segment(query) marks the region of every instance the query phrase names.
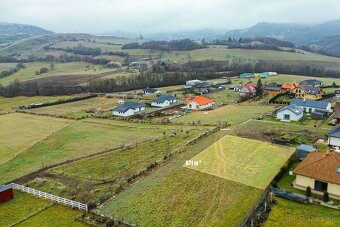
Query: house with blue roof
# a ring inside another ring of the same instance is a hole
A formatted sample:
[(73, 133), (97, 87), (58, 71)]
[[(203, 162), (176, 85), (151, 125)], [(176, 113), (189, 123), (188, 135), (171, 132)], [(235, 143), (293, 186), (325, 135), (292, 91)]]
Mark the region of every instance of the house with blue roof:
[(306, 80), (302, 81), (301, 80), (300, 85), (303, 85), (313, 87), (321, 87), (322, 85), (322, 81), (314, 79), (310, 79)]
[(161, 95), (155, 99), (154, 98), (151, 102), (151, 106), (158, 107), (167, 107), (174, 104), (178, 102), (178, 101), (177, 97), (172, 96), (168, 95)]
[(293, 105), (286, 106), (277, 111), (277, 119), (279, 119), (282, 121), (299, 121), (303, 116), (303, 108), (300, 107), (296, 105), (292, 104)]
[(317, 112), (325, 112), (329, 113), (332, 112), (331, 107), (331, 103), (330, 103), (326, 101), (320, 101), (304, 99), (293, 99), (290, 104), (291, 105), (296, 105), (302, 108), (303, 108), (305, 113), (312, 113), (316, 111)]
[(111, 109), (114, 116), (127, 117), (132, 116), (136, 114), (140, 114), (144, 112), (145, 110), (145, 105), (140, 103), (132, 102), (126, 102), (122, 105)]

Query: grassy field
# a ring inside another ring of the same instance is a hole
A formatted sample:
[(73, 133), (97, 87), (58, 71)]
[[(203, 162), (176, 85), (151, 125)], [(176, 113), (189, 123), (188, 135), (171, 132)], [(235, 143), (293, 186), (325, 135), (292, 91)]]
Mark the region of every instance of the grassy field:
[(320, 206), (312, 204), (301, 204), (291, 201), (276, 197), (277, 203), (273, 208), (267, 220), (264, 225), (265, 227), (278, 226), (306, 227), (315, 226), (325, 226), (329, 227), (334, 226), (340, 226), (340, 218), (339, 211), (333, 209)]
[(294, 151), (292, 148), (279, 146), (264, 142), (232, 136), (226, 136), (193, 158), (191, 159), (199, 162), (199, 166), (183, 165), (185, 167), (233, 181), (246, 185), (263, 189), (265, 189), (279, 171), (281, 167), (289, 158)]
[(91, 115), (91, 113), (94, 113), (102, 111), (106, 111), (118, 105), (118, 99), (114, 98), (99, 97), (95, 97), (95, 98), (88, 99), (75, 102), (68, 103), (57, 105), (40, 108), (30, 110), (30, 112), (42, 114), (54, 115), (59, 116), (64, 116), (74, 118), (78, 118)]
[[(125, 144), (132, 144), (143, 141), (162, 137), (169, 134), (180, 131), (179, 127), (170, 127), (160, 128), (157, 125), (153, 126), (136, 124), (132, 126), (128, 124), (125, 126), (116, 126), (114, 122), (97, 120), (90, 122), (85, 122), (79, 121), (69, 125), (54, 133), (25, 150), (23, 150), (16, 156), (7, 162), (0, 166), (0, 182), (6, 182), (34, 171), (38, 170), (44, 166), (54, 164), (88, 155), (97, 153), (108, 149), (117, 148)], [(15, 134), (19, 128), (9, 128), (6, 133)], [(45, 124), (48, 126), (49, 122), (45, 120)]]
[(206, 95), (209, 98), (213, 100), (217, 103), (221, 103), (234, 104), (239, 100), (239, 94), (233, 90), (224, 90), (222, 91), (213, 93)]
[[(96, 74), (108, 71), (112, 71), (112, 69), (107, 68), (103, 68), (98, 65), (93, 65), (89, 63), (83, 62), (59, 63), (54, 63), (56, 69), (52, 70), (50, 68), (50, 62), (34, 62), (32, 63), (25, 63), (26, 68), (22, 69), (15, 73), (10, 76), (6, 77), (0, 79), (0, 83), (3, 85), (8, 85), (12, 81), (16, 79), (23, 81), (51, 76), (61, 75), (84, 74)], [(43, 67), (47, 67), (49, 70), (49, 72), (44, 74), (36, 75), (36, 71)]]
[(70, 98), (70, 96), (40, 96), (30, 97), (22, 96), (19, 96), (11, 98), (0, 97), (0, 113), (6, 113), (12, 111), (16, 109), (20, 106), (27, 105), (34, 103), (40, 103), (56, 101), (58, 100)]
[(10, 69), (15, 68), (16, 67), (16, 63), (0, 63), (0, 72), (9, 70)]
[(1, 128), (4, 130), (0, 130), (0, 166), (5, 163), (13, 159), (18, 155), (24, 151), (38, 142), (48, 137), (59, 130), (68, 125), (71, 122), (67, 120), (47, 117), (39, 117), (35, 116), (16, 113), (13, 114), (0, 115)]
[(124, 220), (134, 223), (138, 223), (139, 226), (210, 226), (214, 225), (227, 226), (235, 226), (240, 223), (251, 208), (258, 199), (263, 191), (257, 188), (251, 187), (221, 178), (182, 167), (185, 162), (198, 154), (225, 135), (227, 131), (219, 131), (200, 140), (195, 144), (189, 146), (186, 151), (176, 156), (166, 165), (133, 184), (128, 188), (104, 204), (102, 209), (99, 213), (109, 216), (120, 217), (124, 217)]
[(61, 174), (61, 175), (89, 181), (103, 181), (113, 179), (120, 176), (138, 173), (140, 171), (146, 169), (149, 164), (163, 160), (163, 158), (171, 153), (177, 148), (182, 146), (191, 138), (199, 133), (201, 131), (187, 128), (182, 132), (178, 132), (175, 136), (162, 139), (152, 142), (144, 143), (140, 144), (135, 147), (125, 150), (118, 150), (102, 155), (96, 157), (83, 160), (52, 169), (48, 172), (58, 175)]
[(61, 205), (54, 205), (42, 211), (36, 215), (24, 221), (17, 225), (17, 226), (21, 226), (25, 227), (28, 226), (32, 227), (55, 226), (66, 226), (64, 227), (71, 226), (77, 227), (88, 226), (86, 224), (75, 220), (76, 217), (81, 214), (81, 211), (68, 208)]
[(262, 191), (258, 189), (250, 187), (210, 175), (184, 168), (181, 168), (164, 178), (152, 187), (140, 193), (133, 196), (121, 196), (113, 199), (110, 207), (105, 210), (108, 216), (113, 214), (116, 217), (123, 217), (130, 222), (138, 224), (140, 226), (211, 226), (223, 223), (229, 226), (234, 226), (238, 224), (246, 214), (259, 195)]
[(0, 226), (30, 226), (34, 227), (39, 226), (88, 226), (80, 222), (75, 222), (74, 218), (82, 213), (77, 210), (73, 210), (70, 208), (59, 205), (54, 205), (51, 201), (38, 198), (30, 195), (23, 192), (18, 191), (14, 191), (14, 199), (11, 200), (0, 205)]
[(238, 136), (246, 138), (254, 139), (271, 142), (271, 138), (281, 138), (292, 139), (298, 144), (305, 143), (309, 144), (315, 142), (316, 139), (324, 137), (331, 128), (330, 126), (324, 125), (320, 128), (315, 128), (314, 126), (306, 125), (299, 125), (292, 123), (286, 123), (265, 121), (261, 121), (251, 120), (251, 121), (231, 129), (228, 133)]
[(241, 104), (228, 105), (220, 107), (213, 110), (203, 111), (191, 111), (191, 113), (187, 114), (182, 117), (171, 120), (177, 123), (196, 123), (217, 125), (221, 122), (227, 122), (232, 125), (238, 124), (243, 122), (251, 118), (254, 118), (258, 116), (263, 114), (270, 113), (274, 110), (274, 106), (268, 105), (263, 105), (258, 102), (248, 103), (250, 102), (246, 102)]

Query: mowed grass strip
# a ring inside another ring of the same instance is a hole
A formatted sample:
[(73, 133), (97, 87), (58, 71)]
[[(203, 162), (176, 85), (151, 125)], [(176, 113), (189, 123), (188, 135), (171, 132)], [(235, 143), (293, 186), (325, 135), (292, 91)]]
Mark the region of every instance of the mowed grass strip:
[(55, 226), (66, 226), (64, 227), (71, 226), (77, 227), (88, 226), (86, 224), (75, 220), (76, 217), (81, 214), (81, 211), (74, 209), (69, 208), (61, 205), (53, 205), (34, 216), (22, 222), (15, 226), (28, 226), (32, 227)]
[(72, 122), (69, 120), (52, 118), (50, 117), (41, 117), (30, 115), (24, 114), (14, 113), (0, 116), (0, 159), (0, 166), (14, 158), (21, 153), (31, 146), (40, 141), (64, 127)]
[(265, 227), (280, 226), (303, 227), (314, 227), (323, 226), (327, 227), (340, 226), (340, 218), (339, 211), (337, 210), (313, 204), (301, 204), (291, 201), (275, 197), (277, 203), (273, 207), (266, 222), (264, 224)]
[[(163, 136), (163, 130), (158, 128), (143, 129), (127, 127), (122, 127), (106, 124), (83, 122), (79, 121), (65, 127), (21, 153), (14, 158), (0, 166), (0, 183), (10, 181), (14, 179), (38, 170), (45, 166), (51, 165), (89, 155), (97, 153), (108, 149), (117, 148), (125, 144), (132, 144), (151, 139), (159, 138)], [(173, 129), (169, 128), (166, 131), (166, 136), (174, 132), (178, 129), (174, 126)], [(8, 129), (15, 131), (10, 133), (21, 133), (20, 128)], [(13, 140), (14, 145), (18, 140)]]
[(265, 189), (278, 172), (281, 167), (289, 158), (294, 151), (292, 148), (274, 145), (269, 143), (227, 135), (193, 158), (192, 160), (200, 162), (198, 166), (190, 165), (184, 165), (185, 167), (237, 182), (254, 187)]
[(79, 179), (84, 180), (99, 181), (103, 181), (116, 178), (122, 175), (126, 175), (138, 173), (138, 172), (147, 168), (152, 163), (162, 161), (166, 155), (167, 156), (178, 148), (184, 145), (186, 141), (187, 141), (201, 132), (197, 130), (193, 130), (186, 132), (179, 132), (174, 136), (160, 139), (156, 141), (152, 142), (141, 143), (136, 146), (126, 150), (117, 150), (106, 154), (75, 162), (52, 169), (48, 172), (55, 174), (60, 174)]
[(120, 194), (115, 198), (113, 198), (109, 205), (103, 211), (107, 216), (122, 217), (129, 222), (135, 223), (139, 226), (213, 226), (222, 223), (226, 226), (235, 226), (239, 224), (263, 191), (256, 188), (250, 187), (207, 174), (185, 168), (180, 168), (168, 175), (152, 187), (145, 190), (137, 194)]
[(11, 226), (21, 221), (26, 218), (31, 216), (35, 214), (53, 203), (51, 201), (47, 200), (40, 199), (20, 191), (14, 191), (14, 199), (4, 203), (0, 203), (0, 226)]

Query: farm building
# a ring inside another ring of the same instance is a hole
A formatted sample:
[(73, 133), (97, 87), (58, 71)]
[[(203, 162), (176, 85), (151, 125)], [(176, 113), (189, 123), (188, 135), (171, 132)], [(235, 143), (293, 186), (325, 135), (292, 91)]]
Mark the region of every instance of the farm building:
[(280, 94), (285, 91), (281, 88), (283, 87), (271, 86), (267, 86), (264, 88), (264, 92), (270, 94)]
[(322, 86), (322, 82), (318, 80), (314, 79), (307, 79), (309, 80), (305, 80), (300, 82), (300, 85), (314, 87), (320, 87)]
[(276, 72), (269, 72), (267, 73), (271, 76), (277, 76), (279, 74)]
[(294, 104), (284, 107), (277, 111), (277, 119), (279, 119), (283, 121), (299, 121), (303, 116), (303, 108), (300, 107)]
[(331, 112), (331, 104), (328, 102), (324, 101), (320, 101), (301, 99), (293, 99), (290, 104), (294, 104), (298, 106), (303, 108), (305, 113), (311, 113), (317, 110), (320, 111)]
[(240, 78), (242, 79), (249, 78), (247, 79), (251, 78), (255, 78), (255, 73), (242, 73), (241, 75), (240, 73)]
[(339, 124), (335, 126), (328, 132), (327, 137), (328, 135), (328, 145), (338, 147), (340, 147), (340, 124)]
[(285, 82), (282, 84), (282, 88), (286, 91), (290, 91), (297, 87), (298, 85), (299, 87), (299, 83), (295, 82)]
[(330, 153), (312, 152), (298, 165), (294, 172), (296, 174), (296, 178), (294, 182), (294, 187), (300, 189), (305, 190), (309, 186), (312, 190), (313, 193), (322, 195), (324, 192), (328, 192), (330, 197), (337, 199), (340, 199), (340, 154), (334, 152)]
[(263, 73), (259, 73), (260, 78), (266, 78), (271, 75), (267, 72), (261, 72)]
[(132, 102), (125, 102), (124, 104), (118, 107), (112, 109), (112, 114), (115, 116), (127, 117), (130, 116), (137, 114), (143, 113), (145, 110), (145, 105), (140, 103)]
[(206, 84), (207, 82), (208, 81), (204, 81), (195, 79), (196, 80), (192, 80), (186, 81), (186, 83), (184, 87), (185, 89), (189, 89), (193, 87), (194, 86), (201, 84)]
[(151, 101), (151, 106), (158, 107), (166, 107), (178, 102), (177, 98), (173, 96), (166, 95), (162, 95), (160, 96), (155, 99)]
[(157, 94), (161, 92), (156, 89), (152, 88), (145, 88), (144, 90), (143, 88), (143, 93), (146, 95), (153, 94)]
[(187, 104), (187, 109), (196, 110), (201, 110), (212, 109), (215, 107), (215, 103), (214, 101), (203, 96), (197, 96), (193, 97), (189, 97), (185, 100)]
[(249, 83), (245, 84), (239, 92), (240, 96), (243, 97), (251, 97), (255, 96), (256, 91), (255, 87), (252, 82), (247, 82)]
[(10, 200), (13, 199), (13, 189), (10, 187), (6, 185), (0, 185), (0, 203), (2, 203)]
[(298, 86), (292, 90), (292, 93), (298, 98), (302, 98), (306, 99), (315, 100), (322, 98), (322, 97), (324, 94), (323, 90), (319, 87), (315, 87), (303, 85), (300, 85)]
[(296, 148), (295, 155), (297, 158), (301, 160), (305, 159), (308, 155), (308, 154), (312, 152), (316, 152), (316, 148), (315, 148), (312, 146), (303, 144), (301, 145)]

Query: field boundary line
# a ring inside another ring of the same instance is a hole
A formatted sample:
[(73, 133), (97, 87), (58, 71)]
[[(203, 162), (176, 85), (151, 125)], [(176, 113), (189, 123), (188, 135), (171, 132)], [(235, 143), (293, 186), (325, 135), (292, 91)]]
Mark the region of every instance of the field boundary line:
[(47, 209), (53, 206), (54, 205), (56, 205), (52, 202), (51, 204), (47, 205), (44, 207), (33, 213), (19, 221), (15, 223), (10, 225), (11, 227), (14, 226), (15, 226), (27, 220), (28, 220), (33, 217), (37, 215)]
[(51, 133), (42, 138), (38, 141), (37, 141), (26, 148), (21, 152), (12, 157), (9, 161), (4, 162), (6, 163), (0, 164), (2, 165), (7, 163), (15, 159), (16, 157), (25, 152), (32, 147), (36, 145), (44, 140), (45, 140), (56, 133), (73, 123), (75, 122), (71, 122), (66, 125)]

